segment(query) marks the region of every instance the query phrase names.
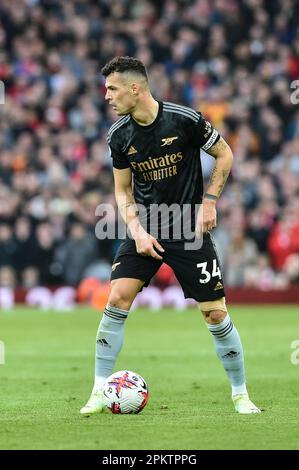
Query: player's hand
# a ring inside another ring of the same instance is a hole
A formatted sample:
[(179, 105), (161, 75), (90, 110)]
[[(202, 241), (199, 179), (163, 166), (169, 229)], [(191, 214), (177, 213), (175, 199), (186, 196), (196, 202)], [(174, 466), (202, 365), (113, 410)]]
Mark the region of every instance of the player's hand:
[(197, 238), (200, 238), (201, 232), (206, 233), (216, 227), (217, 223), (216, 202), (208, 199), (204, 199), (199, 211), (197, 219), (196, 234)]
[(156, 259), (159, 260), (163, 260), (162, 256), (159, 255), (156, 250), (157, 250), (163, 253), (165, 251), (158, 241), (152, 236), (146, 232), (144, 231), (145, 232), (141, 235), (135, 238), (135, 241), (137, 253), (143, 256), (151, 256)]
[(203, 232), (206, 233), (216, 227), (217, 223), (216, 202), (208, 199), (204, 199), (203, 202)]

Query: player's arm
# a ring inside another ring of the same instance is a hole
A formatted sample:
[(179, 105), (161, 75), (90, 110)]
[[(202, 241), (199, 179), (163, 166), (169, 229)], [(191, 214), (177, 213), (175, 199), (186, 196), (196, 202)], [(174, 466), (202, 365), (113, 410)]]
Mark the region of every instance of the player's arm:
[(139, 215), (138, 208), (135, 201), (132, 190), (132, 173), (130, 168), (120, 169), (113, 168), (115, 188), (115, 197), (118, 208), (122, 217), (129, 229), (134, 240), (135, 240), (137, 252), (142, 255), (147, 256), (151, 256), (158, 260), (162, 260), (162, 257), (155, 251), (154, 247), (163, 252), (164, 250), (157, 240), (145, 231), (140, 222), (138, 215)]
[(206, 232), (216, 226), (216, 201), (220, 196), (224, 187), (232, 166), (233, 156), (231, 149), (224, 139), (220, 137), (216, 144), (206, 151), (216, 159), (215, 163), (207, 189), (203, 201), (203, 231)]
[(113, 168), (115, 188), (115, 196), (117, 205), (121, 215), (127, 226), (129, 227), (132, 234), (137, 234), (137, 232), (143, 230), (138, 217), (138, 210), (132, 191), (132, 173), (130, 168), (120, 169)]
[(216, 201), (220, 196), (225, 184), (231, 169), (233, 160), (233, 155), (231, 150), (229, 146), (221, 136), (217, 143), (210, 148), (207, 152), (216, 159), (216, 161), (210, 180), (206, 193), (214, 196)]

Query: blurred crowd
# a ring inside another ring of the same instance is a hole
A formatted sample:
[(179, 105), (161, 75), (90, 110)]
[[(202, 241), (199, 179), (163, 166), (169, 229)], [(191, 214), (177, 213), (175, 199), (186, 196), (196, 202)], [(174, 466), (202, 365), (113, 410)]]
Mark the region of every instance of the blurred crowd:
[[(77, 285), (82, 278), (93, 275), (102, 279), (109, 277), (111, 263), (119, 244), (118, 240), (98, 240), (94, 233), (96, 223), (95, 208), (102, 202), (114, 203), (112, 169), (106, 138), (107, 131), (116, 118), (104, 99), (105, 87), (99, 69), (116, 55), (136, 56), (146, 64), (154, 97), (187, 105), (199, 110), (209, 119), (231, 146), (235, 157), (232, 173), (218, 204), (218, 227), (214, 232), (228, 286), (256, 286), (262, 289), (282, 288), (299, 281), (299, 105), (299, 81), (299, 2), (295, 0), (47, 0), (0, 0), (0, 79), (5, 85), (5, 103), (0, 105), (0, 285), (31, 287), (39, 284), (56, 285), (64, 284)], [(156, 277), (156, 281), (166, 284), (175, 280), (165, 266)], [(212, 158), (202, 153), (204, 177), (207, 182), (213, 162)]]

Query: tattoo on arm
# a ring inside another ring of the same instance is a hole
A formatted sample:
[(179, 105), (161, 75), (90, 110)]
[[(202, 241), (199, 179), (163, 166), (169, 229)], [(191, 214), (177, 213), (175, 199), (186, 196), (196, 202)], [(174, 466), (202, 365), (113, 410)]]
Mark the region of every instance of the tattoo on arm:
[(222, 181), (219, 187), (219, 189), (217, 194), (218, 198), (222, 192), (223, 189), (229, 174), (229, 171), (227, 170), (222, 170)]
[[(219, 197), (224, 187), (229, 174), (232, 162), (232, 155), (230, 147), (222, 137), (220, 137), (219, 141), (208, 150), (208, 153), (216, 159), (216, 163), (211, 175), (208, 192), (215, 195), (215, 196)], [(226, 158), (223, 161), (222, 156)]]
[(215, 167), (212, 172), (212, 173), (209, 186), (216, 184), (218, 185), (217, 190), (216, 196), (219, 197), (221, 194), (229, 174), (229, 170), (223, 170), (221, 171)]
[(218, 154), (228, 149), (229, 148), (228, 145), (222, 137), (220, 137), (219, 141), (206, 152), (215, 158), (217, 158)]
[(214, 167), (212, 171), (212, 173), (210, 179), (210, 185), (213, 185), (217, 179), (218, 177), (218, 172), (216, 167)]

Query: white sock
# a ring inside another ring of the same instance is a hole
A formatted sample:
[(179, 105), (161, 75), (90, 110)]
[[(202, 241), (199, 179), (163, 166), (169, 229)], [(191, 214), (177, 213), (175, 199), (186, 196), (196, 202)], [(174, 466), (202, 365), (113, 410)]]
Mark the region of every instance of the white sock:
[(244, 384), (240, 385), (241, 386), (236, 386), (232, 385), (232, 396), (238, 395), (241, 394), (248, 394), (245, 382)]
[(103, 377), (96, 376), (94, 380), (94, 384), (93, 388), (92, 393), (95, 393), (102, 389), (105, 381), (106, 379), (107, 378)]
[(247, 393), (246, 389), (243, 350), (239, 335), (228, 314), (227, 314), (222, 322), (215, 324), (206, 324), (213, 336), (216, 352), (226, 372), (232, 387), (232, 395), (243, 393)]
[(97, 332), (96, 341), (95, 370), (95, 379), (93, 392), (103, 388), (103, 385), (106, 379), (112, 374), (114, 366), (123, 343), (125, 321), (128, 315), (129, 311), (108, 305), (106, 307)]

